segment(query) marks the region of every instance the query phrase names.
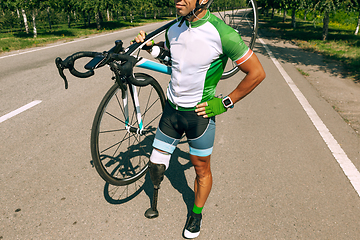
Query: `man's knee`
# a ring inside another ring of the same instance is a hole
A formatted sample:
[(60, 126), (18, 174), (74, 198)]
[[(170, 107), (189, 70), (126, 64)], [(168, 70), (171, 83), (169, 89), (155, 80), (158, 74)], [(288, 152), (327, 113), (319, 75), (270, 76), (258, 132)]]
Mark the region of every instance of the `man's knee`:
[(198, 174), (197, 173), (196, 180), (201, 187), (207, 188), (212, 186), (212, 176), (211, 172), (206, 172), (208, 173)]

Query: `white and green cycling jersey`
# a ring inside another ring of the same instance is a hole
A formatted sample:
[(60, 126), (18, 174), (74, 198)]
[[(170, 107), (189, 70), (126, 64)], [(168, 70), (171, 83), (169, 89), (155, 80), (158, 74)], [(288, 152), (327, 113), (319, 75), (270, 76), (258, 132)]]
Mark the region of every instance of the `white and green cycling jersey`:
[(228, 58), (234, 61), (239, 65), (243, 63), (252, 56), (252, 50), (248, 48), (236, 31), (208, 11), (202, 19), (192, 22), (187, 21), (179, 28), (177, 22), (166, 31), (166, 39), (165, 44), (166, 48), (170, 49), (172, 61), (172, 73), (170, 82), (167, 91), (167, 98), (180, 110), (184, 108), (193, 108), (199, 103), (207, 101), (214, 97), (216, 86), (221, 77)]

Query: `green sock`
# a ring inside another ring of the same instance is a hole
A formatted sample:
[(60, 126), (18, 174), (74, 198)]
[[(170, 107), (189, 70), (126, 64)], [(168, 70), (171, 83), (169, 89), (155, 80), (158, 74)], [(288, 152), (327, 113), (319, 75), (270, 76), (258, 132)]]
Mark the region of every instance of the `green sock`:
[(198, 207), (194, 204), (193, 210), (192, 211), (197, 214), (201, 214), (203, 207)]

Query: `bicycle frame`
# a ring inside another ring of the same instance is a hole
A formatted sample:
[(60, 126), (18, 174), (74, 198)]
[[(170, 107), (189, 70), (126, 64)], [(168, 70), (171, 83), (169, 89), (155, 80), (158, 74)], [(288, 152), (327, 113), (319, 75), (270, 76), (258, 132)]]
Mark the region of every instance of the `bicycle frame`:
[[(127, 88), (124, 92), (123, 104), (124, 104), (125, 127), (128, 132), (136, 132), (136, 134), (138, 134), (142, 135), (144, 126), (143, 127), (142, 115), (140, 110), (140, 106), (136, 86), (130, 83), (128, 83), (129, 88)], [(171, 67), (166, 66), (166, 65), (149, 60), (150, 59), (141, 58), (137, 63), (135, 66), (166, 74), (170, 75), (171, 73)], [(137, 121), (139, 125), (139, 129), (134, 128), (134, 127), (129, 124), (129, 113), (128, 106), (129, 94), (129, 90), (127, 89), (130, 89), (130, 95), (132, 98), (135, 106), (133, 107), (136, 109)]]

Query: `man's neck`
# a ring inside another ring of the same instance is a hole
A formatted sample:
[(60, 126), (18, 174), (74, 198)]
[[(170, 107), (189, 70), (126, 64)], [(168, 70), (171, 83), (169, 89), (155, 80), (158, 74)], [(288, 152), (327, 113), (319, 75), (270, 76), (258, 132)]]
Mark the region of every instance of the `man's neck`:
[(205, 15), (207, 11), (207, 9), (198, 9), (200, 10), (196, 11), (194, 15), (190, 17), (192, 18), (189, 19), (189, 22), (194, 22), (200, 19), (205, 16)]

